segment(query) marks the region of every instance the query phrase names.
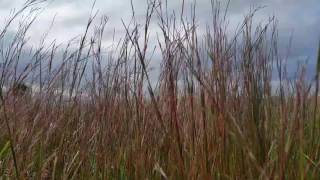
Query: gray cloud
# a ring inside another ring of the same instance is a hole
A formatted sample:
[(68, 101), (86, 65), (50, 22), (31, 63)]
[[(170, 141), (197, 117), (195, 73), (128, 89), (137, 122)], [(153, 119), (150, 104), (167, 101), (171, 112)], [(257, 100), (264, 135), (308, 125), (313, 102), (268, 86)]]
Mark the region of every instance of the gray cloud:
[[(284, 53), (292, 34), (293, 39), (290, 54), (290, 62), (294, 63), (301, 59), (309, 59), (310, 67), (315, 64), (315, 56), (320, 36), (320, 0), (314, 0), (231, 0), (228, 13), (228, 17), (230, 20), (230, 27), (235, 28), (237, 24), (241, 22), (250, 9), (261, 6), (265, 7), (258, 11), (255, 18), (258, 22), (269, 19), (268, 17), (275, 15), (279, 22), (279, 45)], [(39, 41), (39, 34), (43, 33), (50, 24), (52, 19), (56, 14), (56, 20), (50, 35), (51, 39), (56, 39), (62, 42), (82, 33), (83, 33), (91, 8), (93, 1), (89, 0), (53, 0), (47, 5), (46, 9), (35, 23), (30, 33), (30, 35), (35, 44)], [(105, 41), (110, 41), (114, 30), (118, 33), (124, 33), (123, 27), (121, 21), (129, 22), (132, 13), (131, 11), (130, 0), (96, 0), (95, 10), (99, 10), (100, 15), (105, 14), (111, 18), (107, 26)], [(210, 0), (197, 0), (197, 11), (198, 23), (203, 24), (211, 22), (211, 7)], [(23, 4), (24, 0), (0, 0), (0, 17), (7, 17), (11, 9)], [(146, 10), (146, 0), (133, 0), (136, 15), (141, 21)], [(181, 0), (170, 0), (168, 6), (170, 11), (174, 10), (181, 11)], [(190, 7), (193, 2), (192, 0), (185, 0), (185, 13), (190, 13)], [(227, 1), (223, 0), (221, 6), (225, 7)]]

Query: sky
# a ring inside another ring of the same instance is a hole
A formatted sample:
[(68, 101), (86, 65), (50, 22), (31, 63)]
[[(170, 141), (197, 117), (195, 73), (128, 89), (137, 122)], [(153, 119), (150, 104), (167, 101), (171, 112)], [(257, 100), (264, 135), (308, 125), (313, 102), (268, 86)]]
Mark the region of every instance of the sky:
[[(231, 29), (236, 27), (243, 19), (246, 14), (254, 7), (264, 7), (255, 15), (255, 20), (260, 21), (266, 21), (270, 16), (275, 16), (278, 21), (279, 35), (279, 43), (282, 48), (287, 47), (292, 36), (292, 44), (289, 59), (293, 62), (303, 61), (308, 60), (308, 64), (309, 72), (313, 72), (317, 50), (320, 38), (320, 0), (230, 0), (229, 8), (227, 17), (230, 21), (230, 25)], [(50, 2), (43, 4), (44, 9), (33, 25), (29, 33), (31, 44), (35, 45), (41, 40), (39, 34), (46, 32), (54, 19), (54, 23), (48, 36), (49, 39), (55, 39), (59, 42), (65, 42), (74, 37), (83, 33), (89, 16), (91, 11), (93, 0), (50, 0)], [(99, 15), (107, 15), (110, 19), (107, 25), (105, 44), (111, 43), (112, 37), (114, 31), (121, 36), (124, 31), (121, 21), (128, 22), (131, 16), (131, 11), (130, 0), (96, 0), (94, 10), (99, 10)], [(0, 0), (0, 30), (2, 27), (2, 23), (14, 8), (21, 7), (25, 0)], [(197, 0), (197, 15), (199, 23), (210, 23), (211, 18), (210, 14), (211, 10), (210, 0)], [(136, 12), (136, 16), (142, 18), (146, 8), (146, 0), (132, 0)], [(169, 0), (168, 9), (180, 11), (182, 0)], [(186, 8), (193, 2), (193, 0), (185, 0)], [(227, 0), (221, 0), (223, 7)]]

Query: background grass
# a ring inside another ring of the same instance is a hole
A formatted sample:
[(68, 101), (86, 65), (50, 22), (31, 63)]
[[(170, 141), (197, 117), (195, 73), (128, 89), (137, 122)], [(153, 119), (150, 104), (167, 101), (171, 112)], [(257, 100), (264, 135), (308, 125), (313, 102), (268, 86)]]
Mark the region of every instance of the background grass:
[[(213, 1), (212, 24), (208, 24), (206, 34), (199, 34), (195, 16), (188, 18), (181, 13), (181, 17), (174, 16), (166, 11), (165, 4), (160, 1), (149, 1), (144, 23), (138, 22), (134, 16), (129, 24), (123, 23), (126, 34), (107, 55), (103, 54), (102, 38), (108, 18), (103, 16), (97, 25), (93, 25), (96, 14), (90, 16), (84, 33), (81, 38), (71, 40), (66, 47), (57, 45), (54, 41), (45, 46), (45, 35), (39, 47), (32, 50), (29, 59), (22, 59), (22, 55), (28, 50), (26, 33), (32, 28), (33, 18), (23, 19), (14, 37), (7, 42), (7, 29), (24, 13), (32, 13), (38, 9), (28, 10), (43, 1), (26, 1), (24, 6), (10, 17), (0, 33), (1, 75), (0, 84), (3, 90), (1, 94), (0, 133), (0, 179), (14, 178), (29, 179), (320, 179), (320, 125), (318, 107), (318, 75), (312, 80), (306, 78), (304, 66), (299, 66), (296, 78), (288, 78), (286, 71), (286, 59), (278, 52), (276, 20), (272, 18), (264, 24), (254, 26), (252, 22), (257, 9), (249, 12), (233, 37), (227, 34), (227, 20), (218, 3)], [(153, 54), (154, 50), (149, 39), (151, 21), (157, 22), (159, 30), (157, 50), (160, 58)], [(159, 74), (150, 73), (150, 64), (156, 59), (160, 59)], [(16, 95), (17, 83), (29, 85), (30, 89)], [(276, 72), (277, 79), (272, 78)], [(58, 52), (64, 52), (59, 57)]]

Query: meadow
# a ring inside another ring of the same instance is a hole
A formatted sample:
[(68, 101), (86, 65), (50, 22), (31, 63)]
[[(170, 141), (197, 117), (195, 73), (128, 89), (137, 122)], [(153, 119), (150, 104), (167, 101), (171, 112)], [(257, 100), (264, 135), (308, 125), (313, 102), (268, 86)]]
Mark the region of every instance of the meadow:
[[(317, 72), (312, 79), (306, 77), (306, 69), (304, 63), (299, 66), (295, 77), (289, 77), (287, 68), (288, 56), (280, 51), (276, 17), (272, 17), (263, 23), (254, 23), (255, 15), (260, 9), (252, 9), (243, 20), (238, 28), (233, 30), (232, 36), (228, 31), (228, 15), (227, 8), (219, 6), (218, 2), (212, 1), (212, 21), (208, 23), (204, 32), (198, 28), (195, 7), (191, 8), (191, 15), (180, 12), (173, 13), (167, 12), (165, 1), (149, 0), (143, 22), (137, 20), (134, 11), (130, 22), (123, 22), (124, 36), (112, 46), (108, 53), (104, 53), (103, 37), (108, 26), (108, 16), (100, 16), (93, 11), (81, 36), (66, 42), (62, 45), (46, 41), (45, 33), (38, 46), (30, 48), (28, 42), (30, 38), (27, 34), (36, 18), (33, 13), (40, 10), (34, 7), (43, 1), (29, 0), (8, 17), (0, 32), (0, 86), (2, 90), (0, 98), (0, 179), (218, 179), (320, 179), (320, 128), (319, 97), (320, 50), (319, 49)], [(17, 84), (24, 84), (29, 87), (31, 92), (14, 93), (17, 89)], [(158, 28), (157, 39), (150, 39), (151, 28), (155, 23)], [(19, 25), (14, 34), (9, 34), (9, 29), (13, 23), (18, 21)], [(155, 73), (150, 65), (155, 63), (159, 64)]]

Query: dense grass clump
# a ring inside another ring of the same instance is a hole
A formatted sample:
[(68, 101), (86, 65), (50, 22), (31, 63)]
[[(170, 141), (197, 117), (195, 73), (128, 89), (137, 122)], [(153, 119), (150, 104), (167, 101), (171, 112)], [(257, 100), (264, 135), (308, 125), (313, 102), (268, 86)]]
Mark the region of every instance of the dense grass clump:
[[(242, 179), (320, 179), (320, 126), (318, 102), (318, 80), (319, 68), (315, 79), (309, 80), (305, 75), (305, 70), (302, 65), (298, 70), (296, 78), (287, 77), (286, 61), (278, 50), (276, 20), (272, 18), (264, 24), (253, 26), (253, 20), (256, 10), (249, 13), (233, 35), (227, 34), (228, 24), (226, 13), (220, 11), (219, 3), (213, 3), (212, 24), (207, 25), (206, 33), (200, 34), (193, 7), (192, 17), (187, 18), (182, 11), (181, 18), (167, 12), (166, 5), (156, 0), (149, 1), (144, 23), (138, 22), (134, 15), (128, 24), (123, 22), (125, 35), (106, 55), (102, 44), (104, 31), (109, 18), (102, 17), (100, 23), (94, 27), (95, 13), (89, 18), (85, 32), (80, 39), (72, 39), (66, 46), (53, 43), (45, 43), (45, 37), (39, 46), (30, 50), (26, 34), (32, 26), (35, 10), (31, 7), (44, 2), (32, 0), (10, 17), (0, 32), (0, 59), (1, 63), (0, 82), (1, 91), (0, 132), (0, 178), (37, 179)], [(24, 12), (30, 12), (30, 18), (23, 18), (13, 38), (7, 38), (10, 25)], [(149, 39), (150, 27), (154, 21), (158, 29), (157, 39)], [(33, 91), (28, 93), (20, 88), (16, 89), (18, 84), (28, 85)], [(151, 64), (161, 64), (155, 72), (151, 69)], [(153, 41), (158, 41), (155, 48), (151, 45)]]

